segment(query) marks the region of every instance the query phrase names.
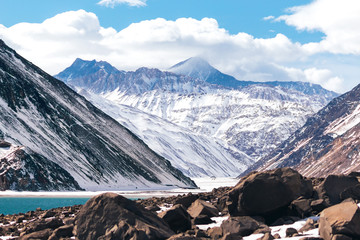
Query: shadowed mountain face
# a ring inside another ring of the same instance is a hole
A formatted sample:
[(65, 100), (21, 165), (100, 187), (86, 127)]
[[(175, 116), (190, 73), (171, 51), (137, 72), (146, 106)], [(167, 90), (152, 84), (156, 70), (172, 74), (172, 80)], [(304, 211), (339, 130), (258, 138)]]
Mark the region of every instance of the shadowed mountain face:
[(305, 176), (320, 177), (326, 176), (330, 174), (338, 174), (349, 173), (353, 171), (360, 171), (360, 84), (357, 87), (333, 100), (325, 107), (312, 117), (309, 118), (304, 126), (298, 130), (270, 154), (252, 166), (247, 171), (268, 169), (287, 166), (292, 167), (297, 170)]
[[(71, 187), (64, 186), (63, 189), (83, 188), (89, 190), (109, 190), (135, 188), (163, 187), (167, 185), (174, 185), (182, 187), (195, 187), (194, 183), (179, 171), (171, 166), (170, 162), (157, 154), (127, 129), (97, 108), (60, 81), (47, 74), (20, 56), (13, 50), (0, 41), (0, 113), (1, 117), (0, 128), (0, 137), (16, 146), (24, 146), (25, 153), (32, 155), (36, 154), (38, 161), (44, 172), (42, 176), (49, 180), (49, 172), (58, 173), (60, 168), (67, 177), (71, 176), (74, 180)], [(0, 173), (2, 177), (11, 180), (7, 173), (15, 168), (25, 172), (25, 162), (20, 159), (16, 165), (2, 164)], [(2, 154), (4, 161), (13, 159), (12, 154), (5, 149)], [(29, 179), (34, 179), (33, 173), (28, 173)], [(34, 190), (47, 189), (40, 186)]]
[[(305, 123), (306, 119), (328, 103), (336, 93), (325, 90), (321, 86), (308, 83), (296, 82), (269, 82), (263, 83), (240, 81), (217, 70), (200, 58), (191, 58), (174, 66), (168, 72), (143, 67), (135, 71), (117, 71), (106, 62), (87, 61), (78, 59), (69, 67), (55, 76), (71, 86), (101, 109), (133, 131), (153, 149), (170, 160), (172, 164), (191, 177), (212, 176), (236, 176), (257, 160), (267, 154)], [(133, 119), (129, 125), (128, 119)]]

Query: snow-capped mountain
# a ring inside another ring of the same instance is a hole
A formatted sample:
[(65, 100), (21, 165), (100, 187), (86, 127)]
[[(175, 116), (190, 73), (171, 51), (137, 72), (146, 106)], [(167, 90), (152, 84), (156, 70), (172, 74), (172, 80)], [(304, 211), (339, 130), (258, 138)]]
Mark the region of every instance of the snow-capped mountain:
[(205, 82), (222, 86), (233, 89), (240, 89), (248, 86), (255, 85), (263, 85), (267, 86), (280, 87), (297, 91), (301, 92), (307, 95), (317, 95), (317, 97), (323, 98), (324, 105), (334, 98), (338, 96), (338, 94), (334, 92), (326, 90), (319, 85), (306, 82), (298, 82), (290, 81), (292, 82), (279, 81), (261, 82), (245, 81), (241, 81), (229, 75), (223, 73), (211, 66), (208, 62), (203, 59), (199, 57), (192, 57), (171, 67), (168, 71), (175, 73), (187, 76), (205, 81)]
[(3, 156), (0, 167), (0, 178), (3, 186), (8, 186), (9, 189), (24, 190), (13, 178), (18, 178), (18, 182), (23, 181), (35, 181), (31, 190), (53, 190), (50, 185), (58, 182), (63, 183), (68, 179), (74, 179), (67, 185), (59, 186), (59, 189), (69, 190), (82, 188), (88, 190), (109, 190), (135, 188), (165, 187), (170, 184), (182, 187), (195, 187), (194, 183), (179, 171), (171, 166), (170, 162), (154, 152), (135, 135), (68, 87), (62, 82), (47, 74), (20, 56), (13, 50), (8, 47), (0, 39), (0, 138), (11, 144), (10, 149), (1, 149)]
[(352, 90), (333, 100), (325, 107), (312, 117), (308, 119), (305, 125), (297, 131), (270, 154), (255, 164), (247, 171), (268, 169), (288, 166), (296, 169), (305, 176), (322, 177), (332, 174), (346, 174), (355, 171), (360, 171), (360, 84)]
[(195, 133), (157, 116), (150, 114), (133, 107), (121, 104), (116, 104), (108, 100), (97, 94), (82, 89), (79, 93), (84, 96), (98, 107), (129, 129), (145, 142), (152, 149), (167, 159), (171, 159), (172, 165), (180, 170), (186, 175), (192, 177), (217, 176), (226, 177), (235, 176), (246, 169), (250, 165), (254, 163), (252, 159), (235, 148), (231, 147), (225, 142), (218, 139)]
[[(177, 125), (179, 130), (184, 129), (191, 133), (213, 139), (213, 141), (226, 143), (223, 152), (225, 148), (224, 157), (230, 153), (234, 161), (238, 161), (242, 164), (248, 164), (258, 159), (268, 153), (305, 123), (306, 119), (326, 104), (332, 93), (328, 91), (328, 95), (318, 94), (308, 94), (285, 87), (253, 83), (237, 88), (211, 83), (201, 76), (208, 76), (215, 72), (223, 74), (201, 60), (195, 59), (199, 64), (198, 69), (203, 75), (196, 75), (194, 79), (191, 74), (179, 75), (175, 73), (165, 72), (155, 69), (141, 68), (133, 72), (107, 73), (106, 77), (98, 78), (92, 71), (84, 72), (85, 66), (77, 72), (75, 67), (71, 66), (56, 76), (78, 90), (85, 88), (88, 92), (95, 93), (117, 105), (125, 105), (161, 118), (167, 122)], [(105, 90), (100, 83), (106, 84), (109, 77), (118, 81), (119, 85), (116, 89), (112, 88)], [(168, 158), (174, 163), (182, 161), (179, 156), (174, 155)], [(145, 138), (154, 139), (144, 134), (139, 135), (147, 144), (151, 145), (150, 141)], [(99, 106), (104, 105), (99, 98), (93, 98), (93, 103)], [(84, 61), (80, 66), (91, 65), (92, 61)], [(176, 69), (190, 69), (181, 67), (185, 63), (178, 63)], [(134, 125), (131, 131), (138, 132), (135, 128), (141, 129), (143, 127)], [(192, 172), (192, 176), (202, 175), (202, 172)], [(82, 85), (85, 79), (92, 79), (93, 82), (86, 80), (87, 86)], [(198, 162), (198, 169), (204, 169), (202, 163)], [(236, 171), (241, 172), (245, 166), (241, 166)], [(172, 144), (168, 141), (164, 148)], [(219, 170), (218, 175), (224, 174)], [(182, 139), (180, 133), (177, 138)], [(219, 163), (223, 160), (218, 158)], [(209, 152), (214, 151), (208, 148)], [(141, 124), (151, 124), (143, 122)], [(187, 142), (184, 138), (182, 141)]]

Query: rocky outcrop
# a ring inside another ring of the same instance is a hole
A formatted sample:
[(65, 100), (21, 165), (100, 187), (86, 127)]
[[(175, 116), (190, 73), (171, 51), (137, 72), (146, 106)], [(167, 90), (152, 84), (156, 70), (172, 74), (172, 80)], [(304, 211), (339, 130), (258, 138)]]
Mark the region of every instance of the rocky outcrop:
[(151, 239), (157, 240), (166, 239), (175, 234), (174, 233), (165, 222), (153, 213), (136, 204), (135, 202), (116, 194), (112, 193), (105, 193), (91, 198), (82, 208), (76, 218), (75, 225), (75, 236), (79, 239), (85, 240), (86, 239), (90, 240), (99, 238), (108, 239)]
[(320, 235), (324, 240), (347, 239), (360, 239), (360, 211), (359, 207), (355, 202), (351, 201), (345, 201), (345, 202), (335, 205), (326, 209), (320, 214), (319, 231)]
[(311, 181), (305, 179), (297, 172), (289, 168), (283, 168), (261, 172), (252, 173), (242, 179), (229, 194), (229, 200), (228, 209), (231, 216), (244, 216), (249, 215), (262, 216), (266, 218), (274, 220), (274, 218), (281, 216), (287, 209), (291, 202), (301, 196), (308, 198), (312, 196), (313, 192)]

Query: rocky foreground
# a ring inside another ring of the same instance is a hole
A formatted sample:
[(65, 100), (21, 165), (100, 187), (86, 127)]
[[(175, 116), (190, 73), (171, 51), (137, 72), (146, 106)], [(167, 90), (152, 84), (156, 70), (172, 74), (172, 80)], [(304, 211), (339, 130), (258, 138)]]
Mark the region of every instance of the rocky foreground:
[[(206, 193), (181, 195), (167, 198), (154, 198), (132, 201), (114, 193), (107, 193), (93, 197), (85, 205), (59, 208), (46, 211), (40, 209), (23, 214), (0, 216), (0, 236), (11, 236), (18, 239), (113, 239), (127, 239), (131, 240), (156, 239), (213, 239), (230, 240), (241, 239), (252, 234), (258, 234), (260, 240), (282, 238), (277, 234), (272, 235), (270, 226), (286, 225), (307, 217), (318, 215), (320, 218), (309, 218), (305, 225), (301, 229), (287, 228), (286, 233), (287, 238), (296, 236), (302, 239), (349, 240), (360, 239), (360, 209), (358, 205), (360, 198), (360, 185), (359, 180), (360, 174), (354, 173), (347, 175), (331, 175), (324, 179), (306, 179), (290, 167), (262, 172), (254, 172), (241, 179), (239, 183), (234, 187), (214, 189), (212, 192)], [(219, 226), (201, 230), (197, 226), (212, 223), (214, 217), (225, 216), (225, 220)], [(303, 233), (312, 229), (319, 229), (320, 238), (308, 237)]]

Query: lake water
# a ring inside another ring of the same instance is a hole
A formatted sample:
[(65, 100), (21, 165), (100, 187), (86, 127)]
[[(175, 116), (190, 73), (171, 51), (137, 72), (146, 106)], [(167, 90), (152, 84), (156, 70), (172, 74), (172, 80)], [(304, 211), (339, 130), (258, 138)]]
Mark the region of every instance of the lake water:
[(30, 197), (28, 198), (24, 197), (20, 198), (8, 197), (0, 197), (0, 214), (5, 214), (25, 213), (29, 211), (33, 211), (39, 207), (44, 210), (48, 210), (48, 209), (67, 206), (71, 206), (80, 204), (84, 204), (89, 198), (50, 198)]

